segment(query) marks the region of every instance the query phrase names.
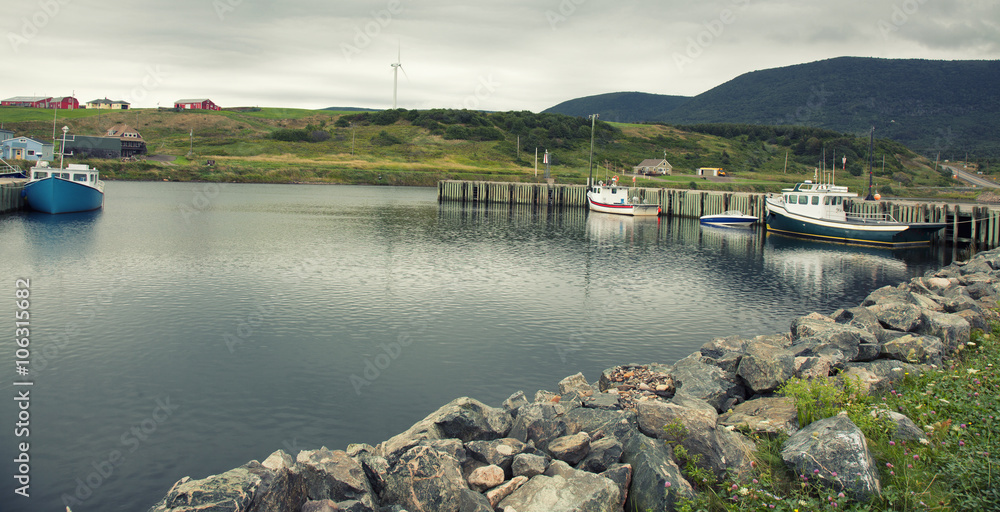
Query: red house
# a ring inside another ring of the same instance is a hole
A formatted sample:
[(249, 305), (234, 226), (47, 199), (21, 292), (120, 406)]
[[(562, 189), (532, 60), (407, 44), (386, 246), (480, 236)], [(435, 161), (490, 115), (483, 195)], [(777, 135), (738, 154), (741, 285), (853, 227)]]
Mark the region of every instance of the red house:
[(53, 98), (49, 97), (25, 96), (17, 96), (0, 101), (0, 105), (5, 106), (40, 108), (47, 108), (49, 101)]
[(175, 101), (174, 108), (181, 109), (188, 109), (221, 110), (221, 107), (215, 104), (209, 99), (184, 99)]
[(79, 101), (73, 97), (56, 97), (19, 96), (6, 99), (0, 101), (0, 105), (5, 106), (10, 106), (40, 108), (67, 109), (76, 109), (80, 108)]
[(60, 109), (79, 109), (80, 107), (79, 101), (73, 97), (58, 97), (49, 99), (49, 104), (47, 108)]

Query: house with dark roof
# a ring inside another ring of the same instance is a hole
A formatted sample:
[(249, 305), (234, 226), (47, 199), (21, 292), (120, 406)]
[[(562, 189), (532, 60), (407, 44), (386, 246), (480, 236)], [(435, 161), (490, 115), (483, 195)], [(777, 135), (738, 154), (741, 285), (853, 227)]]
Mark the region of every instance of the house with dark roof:
[(101, 109), (122, 110), (126, 110), (130, 107), (130, 103), (122, 100), (110, 100), (107, 98), (102, 99), (97, 99), (86, 103), (86, 109)]
[(193, 110), (203, 109), (204, 110), (221, 110), (221, 108), (209, 99), (185, 99), (177, 100), (174, 104), (174, 108), (178, 109)]
[(2, 129), (0, 129), (0, 141), (6, 140), (14, 137), (14, 132), (10, 130)]
[(108, 129), (106, 133), (106, 137), (116, 137), (120, 139), (121, 143), (120, 156), (124, 158), (139, 155), (143, 155), (147, 153), (146, 143), (139, 132), (124, 123), (119, 123)]
[(65, 142), (63, 146), (63, 155), (70, 156), (100, 158), (111, 158), (118, 159), (122, 157), (122, 143), (120, 138), (116, 137), (107, 137), (70, 135), (65, 138)]

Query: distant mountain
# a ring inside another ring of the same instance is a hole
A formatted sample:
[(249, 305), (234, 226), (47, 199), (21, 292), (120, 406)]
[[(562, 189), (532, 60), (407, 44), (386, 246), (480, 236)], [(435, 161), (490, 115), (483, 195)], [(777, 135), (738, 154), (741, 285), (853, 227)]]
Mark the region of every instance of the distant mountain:
[[(585, 117), (595, 113), (599, 114), (599, 119), (610, 122), (622, 122), (629, 123), (660, 120), (658, 117), (665, 113), (673, 110), (689, 101), (691, 97), (661, 95), (638, 92), (618, 92), (585, 97), (567, 101), (543, 111), (543, 113), (557, 113), (574, 116)], [(657, 117), (649, 117), (655, 113)]]
[[(738, 123), (772, 125), (804, 125), (857, 134), (876, 127), (876, 136), (896, 140), (925, 155), (934, 156), (940, 152), (943, 158), (969, 158), (1000, 157), (1000, 88), (1000, 61), (946, 61), (842, 57), (810, 63), (747, 73), (695, 97), (673, 104), (670, 96), (661, 96), (663, 108), (652, 108), (657, 103), (651, 98), (624, 93), (598, 96), (618, 99), (606, 103), (604, 107), (589, 98), (567, 102), (589, 100), (592, 112), (629, 112), (626, 122), (665, 122), (671, 124)], [(549, 110), (566, 113), (557, 106)]]

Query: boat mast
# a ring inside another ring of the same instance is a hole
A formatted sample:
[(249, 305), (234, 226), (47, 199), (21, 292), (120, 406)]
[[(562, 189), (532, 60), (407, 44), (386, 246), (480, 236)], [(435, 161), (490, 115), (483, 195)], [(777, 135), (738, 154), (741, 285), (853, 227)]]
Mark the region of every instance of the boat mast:
[(874, 131), (875, 127), (873, 125), (870, 132), (870, 143), (868, 159), (869, 175), (869, 187), (867, 197), (866, 195), (865, 200), (870, 201), (875, 199), (872, 192), (873, 186), (873, 175), (872, 171), (873, 159), (873, 143)]
[(592, 187), (593, 165), (594, 136), (596, 121), (599, 115), (597, 114), (593, 114), (589, 116), (592, 121), (591, 147), (590, 152), (590, 164), (589, 175), (587, 185), (588, 185), (588, 189)]

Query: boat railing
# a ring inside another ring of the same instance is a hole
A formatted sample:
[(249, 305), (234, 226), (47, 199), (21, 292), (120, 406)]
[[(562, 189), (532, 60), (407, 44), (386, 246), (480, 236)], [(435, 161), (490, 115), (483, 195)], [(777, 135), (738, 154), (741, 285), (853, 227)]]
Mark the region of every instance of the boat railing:
[(891, 214), (887, 212), (872, 212), (868, 213), (847, 213), (847, 220), (854, 222), (865, 223), (893, 223), (897, 222)]

